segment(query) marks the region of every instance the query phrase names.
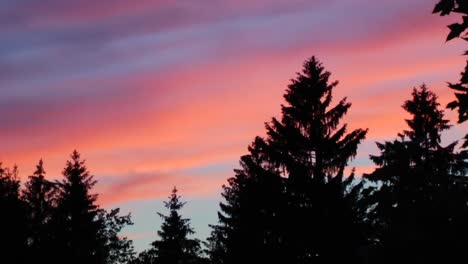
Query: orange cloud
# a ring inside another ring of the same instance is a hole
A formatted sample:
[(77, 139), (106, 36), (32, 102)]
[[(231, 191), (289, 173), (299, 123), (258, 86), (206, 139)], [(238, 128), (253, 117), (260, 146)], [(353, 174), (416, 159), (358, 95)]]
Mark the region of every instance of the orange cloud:
[[(8, 142), (15, 142), (15, 147), (0, 155), (0, 159), (8, 164), (18, 161), (23, 175), (31, 171), (39, 158), (44, 158), (50, 176), (57, 177), (63, 167), (68, 154), (74, 148), (79, 149), (89, 161), (89, 169), (96, 175), (111, 175), (122, 171), (138, 173), (153, 171), (168, 173), (177, 168), (189, 168), (229, 160), (236, 162), (255, 135), (264, 135), (263, 122), (269, 121), (271, 116), (279, 115), (283, 92), (294, 72), (300, 70), (300, 63), (314, 51), (318, 53), (326, 68), (331, 70), (333, 79), (341, 80), (336, 92), (335, 98), (348, 95), (353, 106), (347, 118), (351, 127), (370, 128), (368, 140), (394, 137), (404, 126), (404, 113), (400, 105), (409, 97), (411, 85), (404, 84), (400, 87), (388, 87), (385, 83), (417, 76), (427, 76), (442, 72), (458, 73), (461, 59), (455, 55), (447, 57), (443, 53), (434, 55), (426, 59), (424, 51), (411, 57), (415, 50), (436, 49), (428, 43), (441, 43), (444, 35), (443, 21), (436, 25), (433, 18), (428, 23), (418, 22), (422, 27), (412, 27), (408, 30), (402, 30), (408, 21), (394, 23), (395, 28), (390, 35), (383, 31), (372, 38), (352, 41), (349, 45), (325, 43), (300, 43), (280, 53), (274, 53), (267, 49), (251, 56), (235, 58), (224, 61), (214, 60), (195, 65), (178, 66), (171, 72), (145, 71), (117, 76), (115, 80), (87, 80), (77, 81), (83, 87), (104, 85), (128, 88), (109, 95), (105, 99), (83, 105), (80, 100), (65, 102), (69, 112), (65, 113), (61, 107), (49, 108), (40, 114), (47, 122), (36, 127), (20, 128), (11, 131), (1, 130), (0, 135)], [(153, 149), (162, 151), (143, 155), (135, 150)], [(394, 58), (392, 54), (403, 53), (409, 58)], [(176, 149), (180, 154), (167, 154), (166, 149)], [(122, 153), (122, 157), (116, 159), (112, 152)], [(443, 88), (444, 98), (452, 93)], [(417, 85), (426, 80), (416, 80)], [(61, 117), (68, 121), (62, 124)], [(414, 40), (425, 40), (421, 44)], [(127, 151), (135, 156), (130, 157)]]
[(176, 185), (178, 189), (183, 190), (184, 196), (209, 197), (215, 196), (221, 192), (221, 187), (225, 182), (225, 178), (218, 175), (197, 176), (191, 175), (174, 175), (151, 173), (133, 174), (119, 177), (116, 184), (109, 184), (97, 188), (100, 194), (99, 199), (100, 204), (108, 207), (119, 203), (137, 200), (160, 198), (166, 197), (169, 189)]

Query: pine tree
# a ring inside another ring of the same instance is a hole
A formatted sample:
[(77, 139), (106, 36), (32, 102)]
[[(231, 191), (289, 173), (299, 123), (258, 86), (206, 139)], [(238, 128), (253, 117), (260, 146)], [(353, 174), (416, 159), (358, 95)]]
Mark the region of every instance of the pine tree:
[[(360, 240), (353, 241), (355, 237), (353, 233), (357, 228), (354, 221), (347, 195), (348, 187), (352, 182), (352, 177), (343, 182), (344, 170), (349, 160), (355, 156), (358, 144), (364, 139), (367, 131), (359, 128), (347, 134), (347, 124), (340, 125), (340, 122), (351, 106), (345, 97), (332, 107), (332, 90), (338, 85), (337, 81), (329, 82), (330, 75), (316, 59), (313, 57), (304, 63), (303, 71), (289, 85), (284, 98), (288, 104), (282, 106), (282, 121), (273, 118), (271, 124), (267, 125), (267, 139), (262, 142), (271, 163), (275, 164), (287, 178), (286, 187), (290, 212), (288, 213), (289, 225), (288, 233), (290, 237), (286, 237), (286, 244), (289, 245), (290, 255), (296, 257), (297, 262), (323, 261), (327, 262), (336, 261), (341, 257), (349, 259), (354, 259), (356, 252), (354, 246), (361, 245)], [(341, 250), (341, 254), (335, 253)]]
[(273, 261), (281, 262), (285, 259), (282, 227), (285, 217), (286, 199), (283, 180), (273, 169), (266, 169), (261, 166), (262, 158), (256, 150), (255, 141), (249, 149), (252, 154), (243, 156), (240, 163), (243, 169), (234, 170), (236, 175), (228, 180), (229, 186), (223, 186), (224, 191), (222, 195), (226, 202), (220, 204), (221, 212), (218, 213), (220, 224), (213, 227), (212, 236), (209, 240), (211, 244), (209, 255), (212, 257), (212, 261), (217, 261), (221, 263), (267, 263)]
[(25, 188), (22, 193), (22, 199), (26, 202), (28, 213), (28, 256), (30, 256), (32, 261), (45, 262), (49, 259), (53, 249), (51, 243), (52, 236), (50, 222), (54, 209), (55, 203), (56, 185), (52, 182), (45, 179), (45, 175), (46, 173), (43, 167), (43, 161), (40, 160), (33, 175), (29, 176), (29, 181), (25, 183)]
[(103, 249), (103, 242), (99, 234), (100, 231), (103, 226), (102, 220), (98, 217), (101, 211), (96, 203), (97, 195), (90, 193), (96, 182), (90, 174), (85, 165), (78, 152), (74, 151), (71, 156), (71, 160), (67, 161), (66, 166), (63, 172), (64, 179), (59, 183), (58, 206), (53, 221), (55, 228), (55, 243), (57, 255), (56, 258), (57, 263), (77, 263), (75, 264), (87, 263), (91, 264), (104, 263), (105, 259), (105, 253)]
[[(447, 258), (450, 254), (443, 250), (447, 242), (447, 224), (454, 210), (449, 210), (453, 203), (460, 203), (452, 198), (462, 193), (453, 193), (454, 179), (464, 175), (467, 166), (462, 157), (454, 151), (457, 141), (445, 147), (440, 146), (442, 132), (450, 127), (448, 120), (444, 119), (443, 111), (438, 109), (439, 105), (436, 95), (423, 85), (418, 89), (413, 89), (411, 100), (406, 101), (403, 108), (411, 115), (411, 119), (406, 120), (410, 130), (404, 130), (397, 140), (376, 144), (382, 153), (370, 157), (378, 167), (374, 172), (364, 177), (377, 184), (371, 190), (368, 198), (370, 211), (369, 217), (377, 228), (377, 233), (381, 235), (377, 239), (381, 244), (383, 253), (381, 261), (392, 263), (403, 260), (421, 262)], [(464, 208), (457, 207), (456, 211), (466, 211), (466, 199)]]
[(200, 255), (201, 250), (199, 240), (195, 239), (190, 239), (189, 236), (194, 234), (194, 230), (190, 226), (190, 219), (185, 219), (179, 214), (179, 210), (185, 205), (185, 202), (181, 202), (180, 197), (177, 193), (177, 189), (174, 187), (168, 201), (164, 202), (165, 206), (169, 211), (169, 215), (158, 213), (163, 220), (160, 231), (157, 232), (161, 240), (157, 240), (152, 243), (153, 248), (149, 252), (154, 255), (152, 256), (141, 257), (150, 260), (154, 259), (156, 264), (185, 264), (200, 263), (201, 260)]
[(26, 205), (20, 198), (20, 181), (18, 177), (18, 170), (16, 166), (11, 170), (8, 168), (3, 168), (0, 162), (0, 212), (2, 212), (0, 219), (0, 256), (2, 263), (11, 264), (19, 264), (26, 263), (25, 254), (27, 247), (26, 232), (27, 228)]
[(235, 171), (235, 176), (229, 179), (222, 194), (225, 200), (221, 205), (219, 216), (220, 223), (213, 231), (212, 241), (221, 240), (216, 247), (218, 255), (224, 255), (224, 263), (266, 263), (270, 261), (285, 261), (289, 263), (311, 263), (315, 261), (330, 262), (357, 257), (357, 247), (361, 245), (360, 238), (353, 233), (360, 228), (353, 212), (353, 206), (359, 186), (352, 188), (353, 178), (344, 179), (344, 170), (349, 160), (355, 156), (358, 144), (364, 139), (367, 131), (360, 129), (347, 133), (347, 125), (338, 125), (351, 106), (344, 98), (331, 108), (332, 90), (339, 82), (329, 82), (330, 75), (313, 56), (304, 63), (303, 71), (292, 80), (284, 96), (287, 104), (282, 106), (282, 119), (273, 118), (271, 122), (266, 124), (267, 138), (257, 137), (249, 149), (250, 154), (241, 158), (241, 169)]

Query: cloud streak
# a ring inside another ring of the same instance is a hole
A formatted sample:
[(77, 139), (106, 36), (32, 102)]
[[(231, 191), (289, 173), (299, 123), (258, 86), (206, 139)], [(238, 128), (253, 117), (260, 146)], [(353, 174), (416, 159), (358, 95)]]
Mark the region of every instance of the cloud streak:
[[(0, 137), (2, 141), (0, 160), (8, 164), (19, 163), (22, 175), (28, 175), (39, 158), (44, 158), (50, 178), (59, 178), (68, 153), (77, 147), (88, 160), (89, 168), (99, 181), (102, 202), (108, 206), (164, 197), (172, 185), (179, 185), (190, 195), (217, 198), (221, 185), (237, 166), (238, 160), (256, 135), (264, 135), (263, 123), (280, 114), (283, 92), (294, 73), (300, 70), (302, 61), (315, 54), (340, 82), (335, 92), (335, 99), (347, 96), (353, 105), (346, 119), (351, 128), (364, 127), (371, 129), (355, 163), (358, 173), (368, 171), (372, 165), (366, 157), (376, 150), (373, 142), (392, 138), (404, 128), (402, 104), (410, 95), (410, 89), (424, 82), (438, 93), (443, 106), (453, 97), (445, 82), (457, 80), (464, 61), (458, 56), (465, 48), (455, 42), (444, 44), (450, 18), (429, 15), (434, 4), (427, 0), (399, 1), (344, 0), (337, 1), (274, 0), (236, 1), (195, 0), (191, 1), (146, 0), (64, 1), (60, 0), (24, 1), (5, 0), (0, 2)], [(447, 138), (454, 139), (461, 137), (463, 129), (457, 129)]]

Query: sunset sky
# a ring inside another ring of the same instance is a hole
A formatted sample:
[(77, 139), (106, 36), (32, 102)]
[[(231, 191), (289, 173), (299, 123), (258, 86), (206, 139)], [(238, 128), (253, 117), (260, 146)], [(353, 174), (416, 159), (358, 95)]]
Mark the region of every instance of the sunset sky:
[[(315, 55), (340, 83), (334, 92), (336, 99), (346, 96), (353, 105), (346, 119), (351, 128), (370, 128), (368, 135), (353, 163), (359, 174), (373, 169), (368, 155), (376, 152), (375, 142), (392, 138), (405, 127), (402, 103), (410, 97), (411, 88), (424, 83), (439, 95), (441, 104), (445, 106), (454, 96), (445, 83), (457, 81), (465, 62), (461, 55), (466, 48), (458, 41), (444, 42), (448, 31), (446, 25), (458, 17), (441, 17), (430, 14), (437, 0), (222, 0), (100, 0), (65, 1), (61, 0), (0, 0), (0, 160), (7, 166), (18, 164), (23, 181), (32, 173), (38, 160), (43, 157), (48, 178), (57, 180), (71, 152), (76, 148), (87, 161), (88, 168), (99, 182), (94, 190), (100, 193), (99, 203), (106, 208), (121, 207), (124, 212), (132, 212), (135, 225), (126, 230), (138, 250), (147, 248), (149, 242), (154, 240), (161, 221), (156, 215), (173, 186), (177, 186), (187, 204), (183, 215), (190, 217), (200, 239), (209, 235), (208, 224), (215, 224), (221, 188), (256, 135), (264, 135), (264, 122), (279, 114), (285, 88), (308, 57)], [(445, 142), (460, 139), (468, 127), (457, 125), (444, 136)], [(455, 113), (447, 110), (447, 116), (455, 121)]]

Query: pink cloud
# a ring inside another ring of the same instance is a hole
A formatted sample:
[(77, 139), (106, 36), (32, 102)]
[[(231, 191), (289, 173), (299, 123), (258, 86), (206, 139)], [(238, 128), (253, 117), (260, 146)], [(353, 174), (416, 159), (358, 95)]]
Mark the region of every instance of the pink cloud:
[(117, 184), (108, 184), (97, 189), (100, 191), (99, 202), (104, 206), (112, 206), (119, 203), (140, 200), (160, 198), (166, 198), (169, 189), (176, 185), (178, 189), (183, 190), (184, 196), (209, 197), (216, 196), (221, 190), (221, 185), (225, 183), (225, 178), (211, 175), (205, 176), (198, 176), (149, 173), (139, 174), (128, 175), (124, 177), (119, 177)]
[[(38, 159), (43, 156), (51, 176), (58, 177), (70, 151), (76, 147), (88, 158), (90, 171), (97, 175), (110, 175), (123, 171), (127, 173), (150, 173), (172, 175), (177, 168), (191, 168), (228, 160), (236, 162), (255, 135), (264, 135), (263, 123), (279, 113), (284, 89), (305, 58), (315, 53), (332, 73), (332, 78), (341, 80), (335, 98), (348, 95), (353, 105), (348, 118), (351, 127), (370, 128), (369, 141), (393, 137), (404, 127), (404, 113), (400, 106), (409, 96), (412, 85), (407, 79), (424, 77), (452, 71), (455, 78), (463, 61), (454, 52), (459, 46), (443, 46), (446, 21), (421, 12), (411, 16), (405, 13), (398, 18), (390, 17), (392, 21), (383, 27), (376, 25), (370, 31), (362, 30), (361, 35), (317, 34), (318, 39), (311, 39), (312, 34), (287, 42), (281, 42), (280, 28), (271, 28), (262, 35), (257, 31), (234, 27), (232, 36), (222, 38), (218, 35), (206, 34), (207, 38), (214, 36), (220, 38), (211, 57), (199, 62), (167, 66), (164, 71), (144, 68), (140, 71), (133, 70), (120, 74), (74, 80), (61, 83), (90, 93), (45, 101), (34, 106), (34, 100), (4, 105), (12, 115), (7, 129), (0, 130), (0, 135), (6, 143), (0, 158), (8, 164), (18, 161), (22, 172), (32, 171)], [(143, 176), (104, 191), (103, 198), (108, 204), (127, 199), (141, 199), (152, 197), (154, 185), (164, 185), (164, 194), (171, 182), (184, 184), (185, 175), (172, 176)], [(128, 2), (118, 1), (114, 7), (94, 10), (79, 10), (70, 17), (65, 17), (67, 12), (51, 14), (50, 19), (92, 22), (101, 18), (137, 13), (151, 7), (156, 7), (164, 2), (145, 1), (140, 7), (127, 7)], [(194, 44), (191, 39), (181, 39), (167, 46), (126, 51), (110, 59), (113, 64), (125, 61), (138, 61), (158, 51), (163, 53), (173, 45), (177, 50)], [(220, 180), (203, 179), (187, 187), (209, 193), (209, 189), (219, 190)], [(435, 84), (445, 104), (452, 94), (439, 79)], [(136, 150), (156, 149), (162, 151), (141, 155)], [(164, 151), (170, 148), (180, 150), (180, 154), (168, 154)], [(271, 38), (282, 45), (264, 45)], [(260, 41), (252, 48), (247, 44), (253, 40)], [(119, 194), (121, 188), (123, 198), (113, 197), (111, 193)], [(237, 8), (242, 8), (243, 3), (231, 2)], [(427, 80), (414, 80), (415, 86)], [(143, 179), (152, 183), (147, 186), (142, 183)], [(393, 87), (387, 83), (397, 82), (398, 86)], [(303, 27), (299, 33), (304, 33), (309, 27)], [(195, 36), (202, 45), (203, 37)], [(117, 158), (111, 153), (118, 153), (122, 156)], [(339, 29), (343, 24), (331, 25)], [(256, 29), (269, 28), (260, 26)]]

